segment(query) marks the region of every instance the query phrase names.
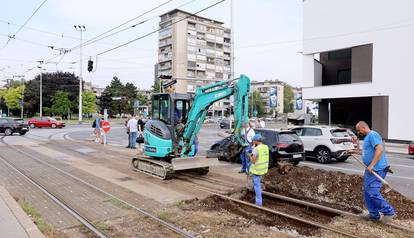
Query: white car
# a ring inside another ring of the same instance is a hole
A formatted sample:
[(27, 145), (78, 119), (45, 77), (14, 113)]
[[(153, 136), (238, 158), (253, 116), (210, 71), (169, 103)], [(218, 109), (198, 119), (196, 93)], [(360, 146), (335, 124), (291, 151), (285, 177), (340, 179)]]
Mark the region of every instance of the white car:
[(348, 150), (354, 149), (355, 147), (353, 143), (352, 138), (347, 131), (347, 129), (343, 128), (324, 126), (298, 126), (291, 129), (291, 130), (296, 132), (303, 142), (305, 150), (307, 156), (316, 158), (317, 162), (322, 163), (329, 163), (333, 157), (338, 161), (344, 162), (349, 156), (346, 152)]

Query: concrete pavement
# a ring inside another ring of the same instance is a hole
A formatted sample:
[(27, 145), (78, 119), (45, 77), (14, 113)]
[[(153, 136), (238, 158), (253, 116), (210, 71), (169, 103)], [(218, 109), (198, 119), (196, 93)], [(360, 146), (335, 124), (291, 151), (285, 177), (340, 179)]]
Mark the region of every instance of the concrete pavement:
[(5, 189), (1, 185), (0, 188), (0, 237), (26, 238), (44, 238), (43, 234), (41, 233), (33, 222), (26, 214), (19, 205)]

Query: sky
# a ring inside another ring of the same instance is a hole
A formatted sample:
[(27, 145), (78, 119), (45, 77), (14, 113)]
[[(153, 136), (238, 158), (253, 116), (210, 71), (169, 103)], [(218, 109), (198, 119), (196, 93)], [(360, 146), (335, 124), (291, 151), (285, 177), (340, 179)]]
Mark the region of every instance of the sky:
[[(106, 87), (115, 75), (124, 83), (131, 82), (141, 89), (149, 89), (154, 82), (154, 65), (157, 61), (158, 34), (154, 34), (104, 54), (100, 53), (146, 34), (157, 29), (161, 14), (176, 8), (191, 12), (196, 12), (220, 0), (117, 0), (73, 0), (69, 1), (47, 0), (22, 29), (18, 31), (20, 25), (28, 19), (44, 0), (4, 0), (0, 9), (0, 79), (4, 85), (4, 79), (23, 74), (26, 80), (33, 79), (40, 71), (38, 61), (47, 61), (43, 66), (44, 72), (67, 71), (80, 75), (80, 50), (76, 49), (63, 55), (59, 49), (70, 49), (80, 44), (80, 32), (75, 30), (74, 25), (85, 25), (86, 31), (82, 33), (84, 42), (145, 12), (163, 3), (168, 3), (118, 29), (128, 28), (127, 30), (82, 48), (83, 57), (82, 70), (84, 80), (100, 87)], [(233, 0), (235, 61), (235, 75), (244, 74), (257, 81), (276, 79), (286, 82), (294, 86), (301, 86), (302, 74), (302, 42), (302, 0)], [(204, 17), (211, 18), (224, 22), (227, 27), (231, 26), (230, 0), (227, 0), (199, 14)], [(95, 72), (89, 73), (86, 68), (88, 59), (92, 59), (97, 65)], [(14, 35), (18, 30), (17, 36), (6, 44), (10, 35)], [(134, 28), (129, 26), (147, 20)]]

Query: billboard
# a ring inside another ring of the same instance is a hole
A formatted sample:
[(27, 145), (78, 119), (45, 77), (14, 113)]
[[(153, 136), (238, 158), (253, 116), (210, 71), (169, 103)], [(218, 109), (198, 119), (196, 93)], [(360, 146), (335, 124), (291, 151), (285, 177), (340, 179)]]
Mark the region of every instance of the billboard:
[(296, 110), (301, 110), (303, 109), (303, 105), (302, 94), (303, 93), (299, 92), (296, 94), (295, 105)]
[(273, 108), (277, 107), (277, 88), (275, 87), (271, 87), (269, 93), (269, 107)]

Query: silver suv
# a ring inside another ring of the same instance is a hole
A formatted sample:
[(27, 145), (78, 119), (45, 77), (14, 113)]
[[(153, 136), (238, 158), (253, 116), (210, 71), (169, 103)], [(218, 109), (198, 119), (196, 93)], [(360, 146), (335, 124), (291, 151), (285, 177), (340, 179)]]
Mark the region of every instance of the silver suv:
[(351, 137), (345, 128), (332, 127), (326, 126), (299, 126), (291, 129), (291, 130), (296, 132), (303, 142), (305, 150), (307, 157), (316, 158), (317, 162), (322, 163), (329, 163), (333, 157), (338, 161), (343, 162), (350, 156), (346, 154), (346, 150), (350, 150), (355, 148)]

